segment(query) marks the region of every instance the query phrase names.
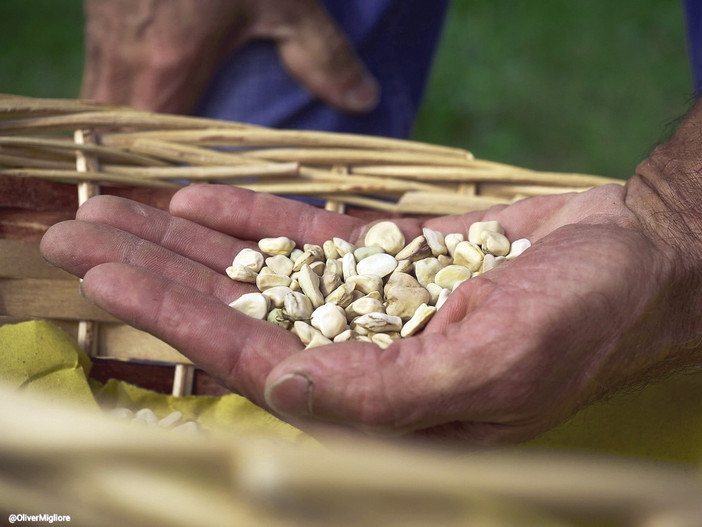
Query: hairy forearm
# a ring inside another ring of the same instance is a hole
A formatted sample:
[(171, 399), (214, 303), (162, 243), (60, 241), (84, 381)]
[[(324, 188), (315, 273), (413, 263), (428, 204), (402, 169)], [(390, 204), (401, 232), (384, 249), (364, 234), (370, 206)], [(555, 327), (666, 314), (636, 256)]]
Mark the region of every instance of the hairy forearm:
[(651, 344), (657, 344), (665, 349), (662, 360), (653, 367), (651, 373), (661, 373), (671, 369), (702, 362), (702, 104), (698, 104), (686, 118), (669, 141), (659, 146), (638, 166), (635, 174), (627, 183), (627, 204), (640, 220), (665, 264), (661, 275), (653, 278), (660, 282), (659, 296), (650, 308), (650, 319), (641, 322), (651, 325)]

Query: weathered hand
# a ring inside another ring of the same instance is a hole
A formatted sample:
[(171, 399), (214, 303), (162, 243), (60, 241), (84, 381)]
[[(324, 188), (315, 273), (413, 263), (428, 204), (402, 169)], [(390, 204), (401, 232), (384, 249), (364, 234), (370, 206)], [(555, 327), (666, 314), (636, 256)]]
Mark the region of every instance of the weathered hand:
[(317, 0), (158, 0), (147, 2), (140, 0), (85, 0), (85, 37), (86, 59), (82, 90), (82, 98), (132, 106), (146, 110), (170, 113), (190, 113), (200, 98), (213, 73), (222, 61), (250, 39), (261, 38), (275, 41), (283, 64), (301, 83), (322, 100), (345, 111), (358, 112), (371, 110), (378, 98), (378, 85), (354, 53), (345, 37)]
[[(460, 286), (420, 335), (397, 342), (383, 352), (373, 344), (352, 342), (304, 350), (295, 336), (273, 325), (246, 317), (226, 304), (254, 286), (233, 282), (224, 273), (236, 252), (263, 237), (285, 235), (299, 242), (321, 243), (335, 235), (356, 242), (367, 228), (362, 220), (327, 212), (296, 202), (224, 186), (193, 186), (180, 191), (172, 200), (170, 214), (113, 197), (95, 197), (80, 208), (77, 220), (53, 226), (41, 243), (45, 258), (84, 278), (83, 294), (114, 315), (167, 341), (236, 392), (301, 427), (317, 421), (337, 423), (375, 434), (415, 434), (459, 438), (482, 444), (515, 442), (536, 436), (600, 395), (691, 361), (690, 354), (679, 351), (697, 334), (682, 316), (688, 307), (678, 296), (682, 278), (670, 247), (651, 234), (650, 227), (629, 205), (631, 188), (612, 185), (582, 193), (534, 198), (479, 213), (433, 219), (424, 224), (443, 233), (466, 232), (470, 223), (483, 219), (499, 219), (511, 239), (527, 237), (535, 244), (521, 256)], [(415, 220), (398, 221), (408, 240), (420, 233), (422, 224)]]

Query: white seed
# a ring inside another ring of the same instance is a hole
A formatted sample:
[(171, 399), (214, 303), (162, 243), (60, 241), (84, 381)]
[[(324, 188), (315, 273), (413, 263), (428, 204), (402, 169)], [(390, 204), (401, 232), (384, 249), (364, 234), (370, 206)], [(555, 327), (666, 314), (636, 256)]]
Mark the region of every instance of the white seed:
[(175, 411), (158, 421), (158, 426), (165, 428), (171, 428), (183, 418), (183, 414), (179, 411)]
[(324, 262), (320, 261), (316, 261), (309, 264), (312, 271), (316, 274), (321, 277), (323, 274), (326, 266)]
[(343, 278), (343, 267), (341, 259), (327, 259), (325, 267), (325, 272), (333, 273)]
[(300, 339), (304, 345), (308, 345), (311, 342), (315, 335), (320, 335), (321, 337), (321, 332), (309, 324), (305, 322), (301, 321), (295, 321), (294, 326), (294, 332)]
[(144, 408), (137, 411), (134, 415), (134, 419), (151, 425), (155, 425), (158, 423), (159, 419), (151, 409), (147, 408)]
[(353, 330), (349, 329), (347, 329), (342, 332), (333, 338), (333, 342), (335, 343), (344, 342), (351, 340), (355, 334)]
[(354, 245), (347, 241), (337, 237), (333, 237), (333, 242), (337, 250), (339, 257), (343, 257), (348, 253), (353, 253), (356, 248)]
[(441, 293), (440, 293), (435, 305), (435, 306), (437, 310), (442, 307), (445, 302), (448, 298), (452, 291), (453, 290), (447, 289), (442, 289)]
[(398, 260), (397, 266), (393, 272), (393, 274), (398, 273), (406, 273), (408, 274), (414, 272), (414, 263), (407, 260)]
[(386, 313), (399, 317), (404, 321), (409, 320), (420, 305), (429, 303), (431, 299), (431, 295), (427, 289), (421, 286), (417, 287), (410, 287), (394, 286), (386, 290)]
[(414, 262), (432, 256), (432, 252), (424, 236), (422, 235), (415, 238), (395, 255), (397, 260), (407, 260)]
[(495, 256), (489, 253), (485, 255), (482, 266), (480, 272), (483, 273), (495, 268), (508, 260), (503, 256)]
[(293, 271), (293, 267), (294, 263), (289, 257), (282, 255), (276, 255), (271, 257), (266, 258), (265, 262), (267, 267), (271, 269), (273, 273), (287, 276), (291, 275)]
[(310, 299), (305, 294), (298, 292), (292, 292), (284, 297), (284, 310), (290, 319), (295, 321), (302, 320), (308, 320), (312, 315), (314, 308)]
[(438, 255), (437, 258), (440, 263), (444, 266), (446, 266), (454, 264), (454, 259), (452, 256), (448, 255)]
[(358, 274), (356, 268), (356, 261), (352, 251), (345, 254), (342, 258), (342, 267), (343, 277), (344, 281), (348, 281), (350, 277), (354, 276)]
[(442, 233), (428, 228), (423, 228), (423, 234), (430, 248), (433, 255), (437, 257), (449, 253), (445, 242), (445, 239)]
[(431, 305), (436, 305), (436, 304), (443, 289), (437, 283), (431, 283), (426, 286), (427, 291), (430, 293), (430, 302), (427, 302)]
[(263, 255), (259, 252), (249, 248), (244, 248), (234, 258), (232, 265), (237, 265), (237, 264), (245, 266), (257, 272), (262, 268), (264, 261)]
[(426, 287), (427, 284), (433, 282), (437, 272), (444, 267), (437, 258), (429, 257), (415, 262), (415, 275), (418, 281), (421, 285)]
[(107, 413), (113, 418), (121, 420), (130, 420), (134, 418), (134, 413), (131, 409), (120, 407), (111, 410)]
[(199, 432), (199, 429), (197, 425), (194, 421), (188, 421), (184, 423), (177, 426), (172, 429), (175, 432), (189, 434), (194, 434)]
[(468, 241), (462, 241), (456, 247), (454, 253), (454, 265), (462, 266), (470, 270), (471, 272), (478, 271), (481, 267), (484, 255), (478, 246)]
[(424, 304), (418, 307), (416, 311), (409, 321), (403, 326), (400, 333), (403, 338), (405, 338), (413, 335), (425, 327), (428, 322), (433, 317), (437, 310), (435, 307)]
[(355, 284), (350, 283), (342, 284), (325, 298), (325, 303), (332, 303), (338, 305), (343, 308), (346, 308), (354, 299), (353, 293), (355, 289)]
[(334, 240), (328, 240), (324, 242), (322, 247), (325, 255), (325, 259), (329, 260), (330, 259), (336, 259), (340, 257), (337, 249), (333, 241)]
[(315, 262), (321, 262), (325, 260), (324, 253), (321, 247), (317, 245), (308, 245), (304, 251), (294, 262), (293, 271), (299, 271), (305, 264), (309, 265)]
[(402, 327), (402, 321), (400, 317), (389, 315), (385, 313), (370, 313), (354, 319), (355, 325), (364, 328), (369, 331), (376, 332), (385, 332), (400, 331)]
[(374, 291), (382, 294), (383, 286), (383, 282), (382, 278), (376, 275), (371, 275), (365, 274), (363, 275), (359, 275), (353, 276), (346, 280), (346, 283), (354, 284), (356, 291), (359, 291), (363, 294), (368, 294)]
[(390, 274), (397, 266), (397, 260), (391, 255), (384, 253), (379, 253), (367, 257), (357, 263), (356, 270), (359, 275), (374, 275), (379, 276), (382, 278)]
[(324, 299), (319, 288), (320, 277), (312, 271), (309, 265), (304, 264), (300, 270), (300, 274), (298, 280), (301, 289), (304, 294), (308, 296), (314, 308), (316, 308), (324, 304)]
[(317, 334), (312, 337), (309, 343), (305, 347), (305, 349), (309, 349), (326, 345), (333, 343), (331, 342), (333, 341), (321, 334)]
[(254, 270), (249, 267), (239, 264), (234, 264), (226, 268), (226, 274), (232, 279), (240, 282), (251, 283), (255, 283), (258, 275)]
[(289, 256), (290, 260), (294, 262), (303, 252), (303, 250), (298, 248), (296, 248), (292, 250)]
[(456, 246), (461, 242), (466, 240), (464, 235), (460, 233), (452, 233), (445, 236), (444, 240), (448, 251), (450, 256), (453, 258)]
[(507, 259), (510, 260), (520, 255), (527, 249), (531, 246), (531, 242), (525, 238), (524, 238), (513, 241), (511, 244), (510, 252), (506, 256)]
[(320, 280), (320, 291), (322, 295), (326, 297), (339, 287), (343, 283), (341, 277), (334, 273), (325, 271)]
[(268, 298), (271, 305), (277, 308), (282, 308), (284, 305), (284, 301), (287, 294), (292, 293), (291, 287), (286, 286), (275, 286), (262, 291), (262, 294)]
[(290, 255), (291, 251), (295, 248), (295, 242), (287, 237), (278, 237), (276, 238), (263, 238), (258, 243), (259, 249), (265, 253), (271, 255), (281, 254), (286, 256)]
[(443, 288), (452, 289), (462, 282), (471, 278), (472, 276), (472, 272), (464, 266), (456, 265), (448, 266), (440, 270), (435, 277), (435, 283)]
[(263, 320), (267, 315), (269, 308), (269, 300), (261, 293), (246, 293), (234, 301), (229, 304), (229, 306), (253, 318)]
[(259, 274), (256, 280), (256, 285), (260, 291), (265, 291), (273, 287), (283, 286), (287, 287), (291, 284), (291, 279), (289, 276), (277, 274), (269, 273), (263, 273)]
[(370, 228), (366, 234), (364, 241), (366, 246), (377, 246), (381, 247), (389, 254), (395, 256), (405, 245), (405, 239), (403, 233), (395, 223), (388, 221), (381, 221)]
[(346, 314), (343, 309), (336, 305), (331, 303), (324, 304), (316, 309), (312, 314), (310, 322), (312, 326), (318, 329), (323, 335), (329, 339), (333, 338), (347, 328), (347, 323)]
[(468, 241), (477, 245), (482, 244), (482, 233), (487, 231), (490, 232), (494, 232), (504, 234), (504, 230), (501, 224), (497, 221), (486, 221), (474, 222), (469, 228), (468, 237)]
[(509, 239), (503, 234), (490, 231), (483, 231), (481, 234), (482, 245), (484, 252), (492, 254), (496, 256), (505, 256), (509, 253), (510, 247)]
[(388, 348), (395, 340), (387, 333), (376, 333), (371, 336), (371, 342), (379, 346), (383, 350)]
[(353, 252), (356, 262), (359, 262), (365, 258), (377, 254), (384, 252), (383, 248), (378, 246), (371, 246), (367, 247), (359, 247)]
[(351, 315), (351, 319), (374, 312), (385, 312), (385, 308), (382, 302), (378, 299), (368, 295), (354, 301), (346, 308), (346, 312)]

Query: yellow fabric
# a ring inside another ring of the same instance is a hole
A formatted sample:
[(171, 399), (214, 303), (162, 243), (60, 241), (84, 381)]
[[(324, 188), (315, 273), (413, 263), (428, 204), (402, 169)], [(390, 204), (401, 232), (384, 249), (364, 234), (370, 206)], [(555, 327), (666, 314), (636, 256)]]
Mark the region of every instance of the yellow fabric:
[[(300, 431), (284, 423), (243, 398), (235, 395), (220, 397), (203, 396), (173, 397), (142, 389), (124, 382), (112, 380), (103, 385), (86, 378), (91, 363), (74, 342), (59, 328), (46, 322), (35, 321), (0, 327), (0, 381), (18, 389), (41, 394), (49, 400), (72, 400), (91, 407), (140, 409), (150, 407), (158, 417), (164, 417), (173, 411), (181, 411), (186, 419), (194, 420), (203, 428), (214, 433), (233, 433), (239, 436), (250, 435), (296, 442), (313, 441)], [(586, 408), (566, 422), (523, 446), (572, 449), (697, 464), (702, 460), (702, 369), (698, 369), (674, 375), (636, 390), (620, 393)]]
[(232, 394), (221, 397), (205, 396), (175, 397), (144, 389), (121, 381), (111, 380), (104, 384), (86, 378), (90, 368), (90, 360), (70, 337), (58, 327), (45, 321), (33, 321), (12, 325), (0, 326), (0, 382), (12, 388), (38, 394), (50, 401), (75, 402), (97, 409), (128, 408), (135, 411), (149, 407), (160, 419), (175, 411), (183, 412), (183, 420), (195, 420), (200, 428), (215, 434), (231, 433), (237, 436), (259, 436), (291, 442), (314, 442), (306, 434), (274, 417), (242, 397)]
[(90, 361), (73, 340), (57, 327), (44, 321), (31, 321), (18, 324), (0, 326), (0, 382), (7, 386), (39, 395), (50, 401), (61, 401), (65, 399), (98, 409), (87, 381), (90, 365)]
[(675, 374), (641, 388), (621, 392), (585, 408), (569, 420), (528, 444), (534, 446), (564, 448), (622, 455), (629, 455), (655, 459), (697, 464), (702, 461), (702, 369), (697, 368)]

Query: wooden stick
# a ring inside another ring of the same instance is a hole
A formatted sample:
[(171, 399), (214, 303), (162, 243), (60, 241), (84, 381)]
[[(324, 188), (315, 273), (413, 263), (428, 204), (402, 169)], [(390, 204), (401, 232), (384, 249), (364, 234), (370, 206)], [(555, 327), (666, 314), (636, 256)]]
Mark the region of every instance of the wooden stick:
[(172, 391), (172, 395), (180, 397), (188, 396), (192, 394), (194, 378), (195, 368), (192, 364), (176, 364), (174, 374), (174, 378)]
[(138, 167), (115, 165), (104, 165), (105, 170), (111, 173), (128, 175), (148, 179), (179, 179), (202, 180), (231, 180), (251, 178), (258, 178), (279, 177), (288, 178), (299, 177), (299, 163), (274, 163), (250, 165), (204, 166), (153, 167)]
[[(88, 356), (97, 356), (98, 334), (99, 328), (97, 322), (89, 320), (80, 320), (78, 327), (77, 343)], [(81, 149), (76, 149), (76, 168), (79, 173), (95, 172), (99, 171), (99, 165), (96, 157), (91, 153)], [(98, 184), (90, 181), (82, 181), (77, 184), (78, 200), (79, 207), (89, 199), (99, 194), (99, 188)], [(89, 130), (76, 130), (74, 133), (74, 140), (77, 146), (83, 146), (87, 144), (94, 144), (95, 141), (93, 133)]]
[(459, 161), (473, 158), (471, 153), (462, 149), (428, 144), (414, 141), (352, 134), (298, 130), (278, 130), (263, 128), (239, 130), (219, 128), (214, 130), (199, 129), (111, 133), (104, 136), (105, 144), (133, 143), (137, 137), (210, 146), (234, 146), (251, 147), (272, 146), (325, 147), (401, 151), (431, 154), (441, 156), (452, 157)]
[(146, 180), (126, 174), (119, 174), (104, 172), (83, 172), (76, 170), (32, 169), (8, 169), (0, 168), (0, 175), (5, 175), (17, 177), (31, 177), (50, 180), (60, 181), (65, 180), (85, 182), (102, 182), (115, 183), (124, 185), (175, 188), (183, 186), (183, 184), (175, 182), (158, 180), (156, 179)]

